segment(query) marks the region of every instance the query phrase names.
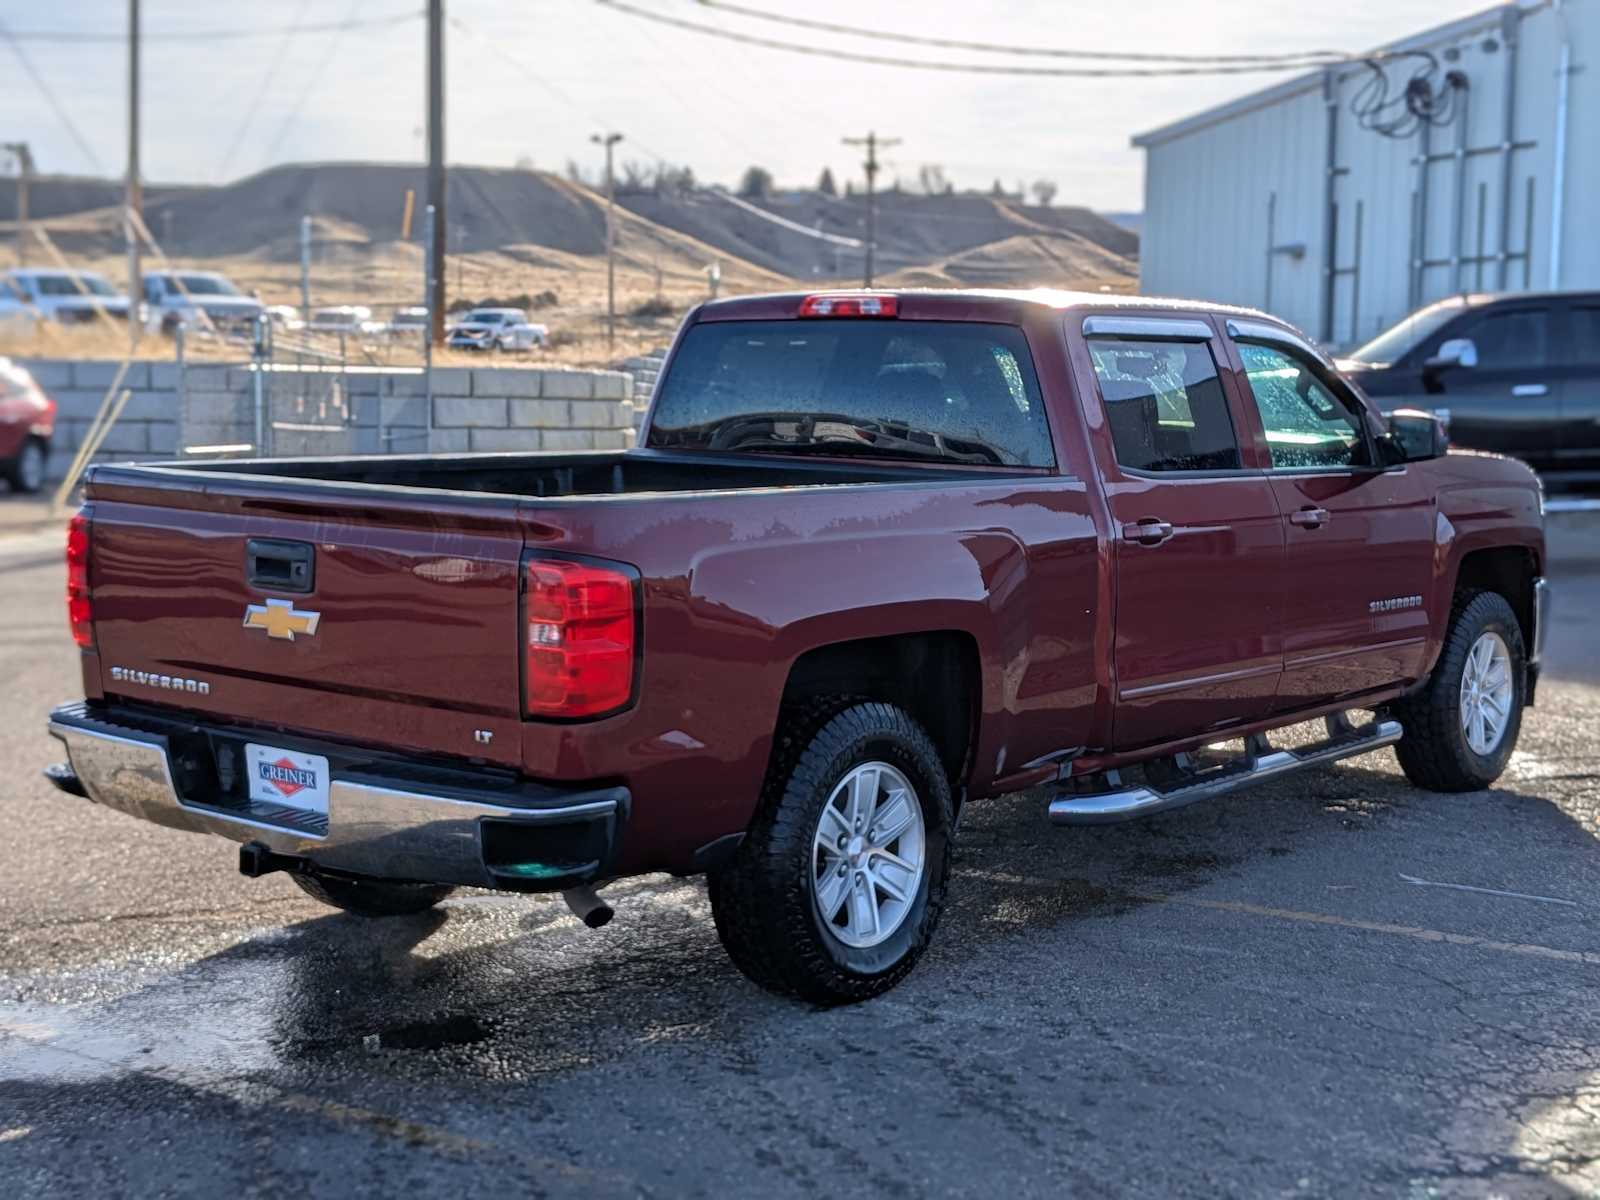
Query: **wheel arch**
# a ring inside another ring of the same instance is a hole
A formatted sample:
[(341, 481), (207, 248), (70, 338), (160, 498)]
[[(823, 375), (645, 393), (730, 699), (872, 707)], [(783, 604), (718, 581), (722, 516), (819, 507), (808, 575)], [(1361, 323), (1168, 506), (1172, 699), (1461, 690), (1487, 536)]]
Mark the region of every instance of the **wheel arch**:
[(1451, 592), (1452, 597), (1464, 589), (1491, 591), (1504, 596), (1516, 614), (1525, 645), (1531, 651), (1534, 640), (1535, 606), (1534, 581), (1539, 571), (1538, 559), (1530, 548), (1519, 546), (1491, 546), (1470, 550), (1462, 555), (1457, 565)]
[(977, 641), (969, 631), (944, 629), (901, 633), (841, 641), (815, 646), (800, 654), (791, 665), (782, 694), (781, 710), (790, 710), (822, 696), (845, 696), (894, 704), (916, 719), (934, 740), (956, 796), (971, 770), (981, 710), (981, 668)]

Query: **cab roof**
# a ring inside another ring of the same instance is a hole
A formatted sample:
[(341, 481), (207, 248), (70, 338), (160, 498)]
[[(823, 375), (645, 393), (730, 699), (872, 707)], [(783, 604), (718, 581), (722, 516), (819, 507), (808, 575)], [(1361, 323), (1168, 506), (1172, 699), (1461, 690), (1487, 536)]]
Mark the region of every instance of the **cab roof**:
[(698, 311), (700, 319), (769, 318), (798, 313), (801, 303), (811, 296), (892, 296), (901, 299), (902, 310), (926, 308), (929, 312), (951, 308), (1013, 310), (1019, 305), (1064, 311), (1076, 309), (1164, 312), (1203, 312), (1274, 321), (1279, 319), (1257, 309), (1200, 300), (1046, 288), (1025, 289), (885, 288), (831, 288), (804, 292), (778, 292), (735, 297), (705, 302)]

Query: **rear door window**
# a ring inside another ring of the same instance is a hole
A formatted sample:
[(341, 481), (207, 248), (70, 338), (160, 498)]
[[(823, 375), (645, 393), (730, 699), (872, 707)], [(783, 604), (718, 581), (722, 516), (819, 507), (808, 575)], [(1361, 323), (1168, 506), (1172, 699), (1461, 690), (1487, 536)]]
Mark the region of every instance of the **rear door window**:
[(1600, 304), (1584, 304), (1574, 306), (1571, 310), (1572, 324), (1571, 361), (1589, 366), (1600, 363)]
[(1204, 342), (1171, 342), (1094, 337), (1088, 344), (1120, 466), (1154, 472), (1232, 470), (1241, 467), (1239, 446), (1211, 349)]
[(661, 384), (648, 441), (650, 447), (832, 454), (856, 453), (988, 465), (1047, 467), (1055, 462), (1036, 373), (1022, 329), (1011, 325), (941, 321), (839, 319), (831, 320), (705, 322), (685, 333)]

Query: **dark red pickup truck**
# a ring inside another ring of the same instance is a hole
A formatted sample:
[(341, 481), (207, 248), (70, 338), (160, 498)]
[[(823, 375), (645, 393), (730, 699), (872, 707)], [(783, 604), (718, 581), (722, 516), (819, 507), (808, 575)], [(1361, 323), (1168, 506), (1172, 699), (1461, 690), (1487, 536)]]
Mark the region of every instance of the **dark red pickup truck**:
[[(621, 875), (705, 872), (721, 937), (738, 966), (761, 985), (826, 1003), (864, 998), (894, 985), (925, 948), (943, 904), (959, 808), (972, 799), (1046, 784), (1050, 819), (1066, 824), (1133, 818), (1391, 743), (1416, 784), (1443, 791), (1485, 787), (1503, 771), (1537, 681), (1546, 605), (1541, 491), (1527, 468), (1497, 456), (1449, 453), (1431, 416), (1401, 413), (1386, 422), (1297, 332), (1259, 313), (1196, 304), (1037, 291), (784, 294), (706, 304), (688, 318), (667, 365), (637, 451), (234, 462), (94, 469), (69, 537), (69, 608), (87, 695), (49, 718), (70, 759), (48, 772), (60, 788), (148, 820), (240, 841), (245, 874), (284, 870), (319, 899), (364, 915), (419, 911), (459, 885), (562, 893), (592, 925), (610, 915), (594, 888)], [(1326, 731), (1271, 746), (1265, 731), (1317, 719)]]

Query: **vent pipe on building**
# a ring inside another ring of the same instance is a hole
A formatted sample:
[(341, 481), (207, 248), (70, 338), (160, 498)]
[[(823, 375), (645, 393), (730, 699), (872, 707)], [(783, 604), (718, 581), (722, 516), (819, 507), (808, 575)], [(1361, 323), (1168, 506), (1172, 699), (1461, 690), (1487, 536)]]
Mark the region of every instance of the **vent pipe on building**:
[(1554, 13), (1560, 25), (1561, 37), (1558, 61), (1558, 86), (1555, 121), (1549, 285), (1551, 290), (1559, 290), (1561, 281), (1568, 115), (1571, 66), (1571, 35), (1562, 0), (1554, 0)]

